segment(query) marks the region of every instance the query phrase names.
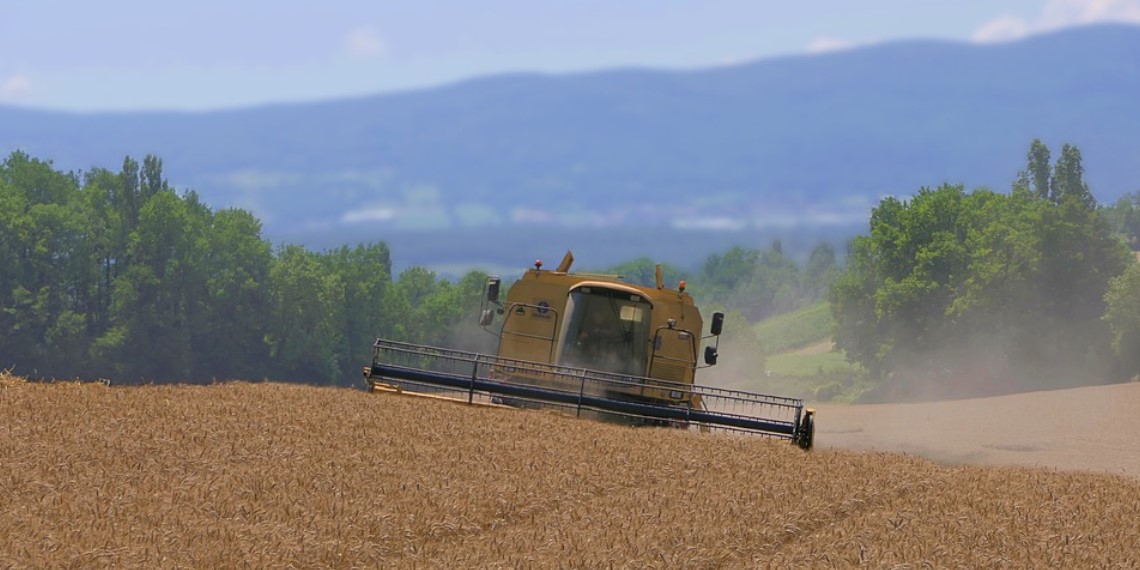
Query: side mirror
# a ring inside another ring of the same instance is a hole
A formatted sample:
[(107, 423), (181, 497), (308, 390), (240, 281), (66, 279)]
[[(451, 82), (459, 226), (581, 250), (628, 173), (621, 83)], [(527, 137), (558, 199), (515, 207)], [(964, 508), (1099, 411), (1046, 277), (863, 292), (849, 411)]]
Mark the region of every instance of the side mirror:
[(483, 309), (480, 315), (479, 321), (479, 325), (484, 327), (488, 326), (492, 323), (494, 315), (494, 310), (490, 309)]
[(724, 313), (720, 312), (716, 312), (713, 314), (712, 321), (710, 331), (712, 336), (719, 336), (722, 332), (724, 317)]
[(717, 361), (718, 356), (717, 349), (711, 346), (707, 346), (705, 350), (704, 359), (705, 363), (710, 366), (715, 365)]
[(489, 277), (487, 283), (487, 301), (494, 304), (498, 303), (500, 287), (501, 281), (499, 277)]

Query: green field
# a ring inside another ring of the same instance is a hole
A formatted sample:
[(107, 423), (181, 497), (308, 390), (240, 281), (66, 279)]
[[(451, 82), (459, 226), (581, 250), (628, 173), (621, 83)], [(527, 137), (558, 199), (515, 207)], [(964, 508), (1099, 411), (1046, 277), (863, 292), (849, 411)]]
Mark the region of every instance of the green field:
[(772, 373), (783, 376), (810, 376), (842, 371), (848, 371), (852, 369), (852, 364), (848, 363), (843, 353), (836, 350), (809, 354), (798, 354), (794, 352), (787, 352), (769, 356), (766, 361), (766, 369)]
[(843, 353), (832, 349), (830, 344), (833, 322), (829, 303), (822, 302), (791, 313), (776, 316), (754, 325), (755, 332), (767, 354), (765, 368), (766, 383), (792, 389), (810, 399), (840, 401), (853, 401), (867, 388), (864, 369), (860, 366), (849, 363)]
[(821, 342), (830, 338), (833, 321), (829, 303), (821, 302), (796, 311), (776, 316), (757, 323), (754, 328), (756, 335), (760, 340), (767, 354), (774, 355)]

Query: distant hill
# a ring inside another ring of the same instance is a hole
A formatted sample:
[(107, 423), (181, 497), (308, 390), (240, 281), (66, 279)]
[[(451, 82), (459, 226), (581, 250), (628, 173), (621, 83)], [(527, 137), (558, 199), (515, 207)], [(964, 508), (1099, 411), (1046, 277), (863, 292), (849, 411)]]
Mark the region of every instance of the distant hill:
[(354, 99), (197, 113), (160, 112), (75, 114), (0, 107), (0, 152), (22, 149), (66, 169), (117, 168), (125, 155), (159, 154), (173, 185), (195, 188), (209, 205), (249, 207), (263, 220), (270, 236), (327, 235), (378, 238), (395, 229), (497, 229), (512, 223), (583, 227), (601, 226), (724, 229), (769, 227), (809, 220), (822, 224), (862, 221), (882, 194), (905, 194), (946, 181), (1006, 189), (1022, 164), (1030, 140), (1039, 136), (1057, 151), (1062, 142), (1076, 143), (1084, 152), (1087, 179), (1102, 202), (1140, 188), (1140, 27), (1094, 26), (995, 45), (918, 41), (896, 42), (836, 53), (779, 58), (703, 70), (677, 71), (626, 69), (567, 75), (520, 74), (488, 77), (438, 88)]

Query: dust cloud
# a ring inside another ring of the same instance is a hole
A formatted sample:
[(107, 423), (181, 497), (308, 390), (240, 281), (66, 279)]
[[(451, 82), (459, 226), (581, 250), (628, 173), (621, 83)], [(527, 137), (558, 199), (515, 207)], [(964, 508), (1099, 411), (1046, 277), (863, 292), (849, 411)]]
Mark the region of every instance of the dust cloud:
[[(756, 392), (764, 394), (796, 398), (808, 399), (814, 395), (814, 387), (795, 378), (771, 375), (766, 372), (766, 357), (760, 343), (753, 336), (727, 333), (721, 337), (718, 351), (719, 357), (716, 366), (698, 368), (694, 383), (711, 387)], [(706, 339), (706, 346), (711, 342)]]
[(1009, 331), (994, 331), (964, 339), (947, 339), (942, 349), (914, 354), (892, 354), (893, 371), (871, 391), (861, 396), (860, 401), (870, 403), (915, 402), (988, 397), (1035, 391), (1060, 389), (1102, 384), (1112, 377), (1113, 359), (1108, 355), (1074, 353), (1072, 348), (1044, 334), (1026, 341), (1025, 335), (1017, 335)]
[(498, 326), (493, 325), (486, 328), (479, 326), (475, 315), (461, 321), (450, 328), (445, 336), (444, 344), (447, 348), (489, 355), (496, 355), (499, 339), (498, 334)]
[[(807, 399), (807, 405), (818, 409), (816, 447), (908, 453), (947, 464), (1012, 465), (1115, 474), (1140, 478), (1140, 383), (1102, 384), (1110, 375), (1110, 359), (1093, 353), (1077, 359), (1042, 341), (1035, 355), (1009, 341), (1005, 330), (974, 338), (925, 357), (903, 359), (897, 371), (863, 399), (867, 403), (847, 405), (813, 401), (810, 391), (790, 380), (766, 377), (757, 366), (756, 350), (722, 341), (721, 363), (700, 373), (697, 383)], [(1012, 363), (1030, 361), (1029, 366)]]
[(993, 397), (931, 402), (843, 405), (818, 404), (816, 445), (820, 448), (837, 448), (911, 453), (949, 464), (1014, 465), (1120, 474), (1140, 478), (1140, 383), (1120, 384), (1020, 393)]

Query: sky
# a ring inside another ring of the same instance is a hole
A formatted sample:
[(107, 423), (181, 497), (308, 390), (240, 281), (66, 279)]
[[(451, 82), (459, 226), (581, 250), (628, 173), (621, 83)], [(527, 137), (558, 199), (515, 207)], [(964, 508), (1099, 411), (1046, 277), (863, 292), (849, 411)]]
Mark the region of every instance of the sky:
[(349, 97), (433, 87), (485, 75), (514, 72), (572, 73), (623, 67), (686, 69), (731, 65), (760, 59), (844, 49), (906, 39), (939, 39), (966, 42), (999, 42), (1078, 25), (1103, 22), (1140, 22), (1140, 0), (806, 0), (802, 1), (732, 0), (331, 0), (286, 3), (279, 0), (102, 0), (94, 3), (75, 0), (0, 0), (0, 104), (67, 111), (180, 110), (196, 111)]

